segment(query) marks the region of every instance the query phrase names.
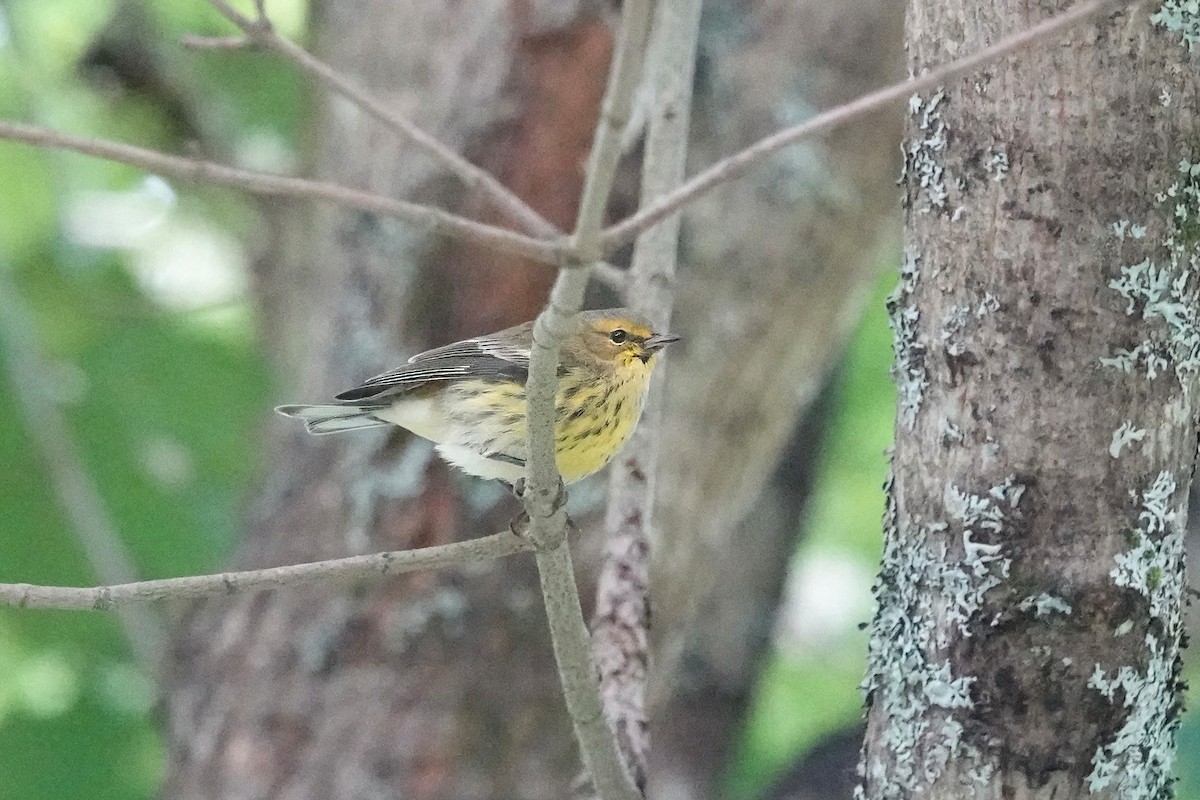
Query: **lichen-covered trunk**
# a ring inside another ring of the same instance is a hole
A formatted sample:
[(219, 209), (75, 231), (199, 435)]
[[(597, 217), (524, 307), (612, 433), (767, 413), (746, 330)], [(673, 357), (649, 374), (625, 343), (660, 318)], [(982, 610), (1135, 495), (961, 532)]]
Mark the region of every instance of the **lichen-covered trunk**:
[[(900, 393), (882, 568), (866, 684), (869, 715), (863, 762), (866, 798), (1167, 797), (1181, 695), (1178, 674), (1184, 578), (1182, 536), (1196, 445), (1200, 380), (1200, 49), (1196, 48), (1197, 16), (1177, 2), (1157, 12), (1124, 10), (911, 101), (906, 147), (907, 246), (901, 281), (891, 303)], [(909, 6), (909, 60), (915, 72), (985, 45), (1064, 8), (1069, 2), (1002, 0), (990, 4), (918, 1)]]
[[(170, 764), (163, 797), (458, 800), (566, 798), (580, 768), (554, 666), (532, 561), (521, 558), (412, 575), (366, 586), (332, 586), (210, 601), (188, 609), (179, 617), (166, 711)], [(570, 225), (612, 46), (609, 25), (572, 2), (538, 10), (517, 4), (342, 0), (317, 6), (313, 26), (318, 54), (469, 158), (492, 170), (552, 221)], [(361, 213), (327, 207), (311, 215), (296, 208), (278, 252), (258, 279), (268, 346), (281, 361), (288, 400), (317, 401), (426, 347), (532, 318), (544, 300), (553, 272)], [(252, 567), (438, 544), (502, 530), (517, 507), (500, 487), (454, 474), (433, 456), (431, 444), (397, 431), (364, 431), (314, 439), (282, 420), (274, 425), (270, 474), (250, 520), (238, 565)], [(322, 101), (312, 132), (316, 176), (488, 218), (499, 219), (427, 156), (337, 97)]]

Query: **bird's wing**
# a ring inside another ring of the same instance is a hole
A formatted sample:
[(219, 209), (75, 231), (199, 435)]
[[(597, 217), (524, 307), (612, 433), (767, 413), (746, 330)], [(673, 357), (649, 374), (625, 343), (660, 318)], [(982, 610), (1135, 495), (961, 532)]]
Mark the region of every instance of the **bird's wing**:
[(409, 358), (408, 364), (413, 365), (439, 361), (450, 358), (469, 358), (494, 357), (520, 366), (527, 370), (531, 355), (528, 345), (513, 343), (506, 337), (502, 339), (494, 335), (478, 337), (457, 342), (423, 352)]
[(453, 343), (415, 355), (404, 365), (366, 380), (359, 386), (337, 395), (338, 400), (355, 401), (405, 392), (428, 382), (447, 381), (471, 377), (485, 380), (510, 381), (524, 383), (527, 378), (530, 358), (529, 349), (489, 336), (485, 336)]

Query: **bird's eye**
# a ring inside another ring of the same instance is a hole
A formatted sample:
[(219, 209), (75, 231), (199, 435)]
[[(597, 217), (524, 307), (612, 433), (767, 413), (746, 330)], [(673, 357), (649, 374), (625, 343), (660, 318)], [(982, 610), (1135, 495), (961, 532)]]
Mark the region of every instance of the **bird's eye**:
[(610, 339), (613, 343), (620, 344), (626, 341), (627, 337), (627, 332), (622, 329), (616, 329), (610, 333)]

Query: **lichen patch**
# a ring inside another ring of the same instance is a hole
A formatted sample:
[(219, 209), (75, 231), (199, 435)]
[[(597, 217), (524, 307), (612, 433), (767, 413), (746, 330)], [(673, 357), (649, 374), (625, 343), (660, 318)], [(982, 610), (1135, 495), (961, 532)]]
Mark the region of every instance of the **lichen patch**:
[(909, 248), (901, 265), (899, 283), (886, 302), (893, 335), (894, 361), (892, 375), (898, 390), (898, 416), (901, 423), (912, 431), (925, 391), (929, 384), (926, 372), (926, 347), (919, 339), (917, 325), (920, 315), (912, 300), (919, 274), (919, 255)]
[[(1171, 795), (1171, 767), (1175, 751), (1174, 739), (1180, 710), (1178, 680), (1180, 641), (1183, 628), (1182, 605), (1185, 588), (1183, 562), (1183, 532), (1176, 497), (1178, 486), (1173, 474), (1163, 470), (1140, 496), (1140, 507), (1134, 528), (1130, 531), (1131, 549), (1115, 556), (1116, 566), (1109, 572), (1115, 583), (1144, 596), (1151, 624), (1145, 636), (1145, 671), (1124, 664), (1113, 674), (1097, 663), (1087, 685), (1123, 711), (1124, 723), (1111, 740), (1094, 752), (1088, 786), (1094, 792), (1114, 786), (1120, 800), (1157, 800)], [(1114, 636), (1125, 635), (1134, 628), (1128, 619), (1116, 629)]]
[(1110, 456), (1115, 459), (1119, 458), (1123, 449), (1132, 443), (1142, 441), (1147, 433), (1145, 429), (1135, 428), (1130, 420), (1126, 420), (1122, 425), (1113, 432), (1109, 450)]
[[(963, 739), (963, 725), (954, 712), (974, 707), (970, 691), (977, 679), (973, 675), (956, 674), (946, 653), (954, 637), (970, 638), (972, 624), (979, 624), (986, 594), (1007, 579), (1012, 560), (1003, 551), (1003, 529), (1012, 521), (1025, 489), (1013, 476), (981, 493), (970, 492), (948, 485), (945, 500), (947, 521), (898, 520), (894, 491), (889, 478), (885, 549), (876, 594), (879, 604), (872, 626), (867, 672), (863, 685), (869, 703), (881, 706), (882, 741), (889, 757), (871, 760), (869, 778), (883, 796), (910, 796), (916, 789), (938, 779), (952, 760), (962, 766), (964, 789), (987, 780), (995, 768), (978, 747)], [(953, 531), (961, 531), (962, 554), (951, 549)]]
[(1180, 42), (1190, 52), (1200, 50), (1200, 0), (1164, 0), (1158, 11), (1150, 16), (1150, 21), (1155, 25), (1180, 36)]
[[(1178, 176), (1170, 185), (1155, 195), (1155, 200), (1169, 216), (1168, 231), (1151, 255), (1138, 262), (1120, 268), (1120, 275), (1107, 284), (1126, 301), (1125, 313), (1156, 324), (1147, 326), (1147, 337), (1132, 348), (1116, 348), (1111, 355), (1099, 358), (1102, 365), (1129, 374), (1143, 373), (1150, 381), (1169, 371), (1174, 373), (1184, 394), (1190, 395), (1200, 374), (1200, 219), (1200, 164), (1185, 159), (1178, 164)], [(1127, 220), (1119, 220), (1112, 225), (1114, 236), (1121, 241), (1146, 238), (1147, 227)]]
[(911, 192), (913, 210), (923, 214), (933, 211), (952, 213), (956, 210), (950, 207), (947, 175), (944, 159), (949, 139), (949, 131), (942, 113), (947, 97), (944, 89), (940, 88), (927, 101), (918, 94), (912, 95), (909, 100), (909, 112), (913, 120), (911, 127), (912, 133), (906, 148), (901, 181), (911, 181)]

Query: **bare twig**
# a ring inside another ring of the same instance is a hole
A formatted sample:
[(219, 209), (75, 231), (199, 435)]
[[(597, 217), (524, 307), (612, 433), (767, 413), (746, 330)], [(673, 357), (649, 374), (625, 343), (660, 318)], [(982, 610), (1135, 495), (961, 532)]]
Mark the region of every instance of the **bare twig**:
[[(136, 580), (137, 572), (132, 558), (120, 536), (97, 486), (87, 471), (49, 387), (48, 371), (39, 354), (33, 332), (34, 324), (6, 270), (0, 265), (0, 332), (10, 385), (26, 420), (26, 429), (43, 462), (56, 496), (74, 535), (99, 581), (103, 583), (121, 583)], [(130, 608), (119, 611), (119, 621), (133, 654), (147, 676), (157, 676), (166, 647), (166, 631), (162, 620), (152, 610)]]
[(66, 150), (127, 164), (158, 174), (187, 181), (235, 188), (254, 194), (299, 199), (324, 200), (398, 219), (429, 229), (434, 233), (462, 238), (549, 264), (560, 264), (564, 259), (564, 241), (542, 241), (501, 228), (477, 222), (434, 208), (357, 190), (327, 182), (308, 180), (236, 168), (201, 160), (173, 155), (125, 144), (83, 137), (18, 122), (0, 121), (0, 138), (46, 148)]
[[(606, 522), (608, 537), (606, 558), (598, 583), (593, 629), (595, 656), (599, 667), (605, 707), (626, 758), (640, 784), (644, 786), (649, 749), (649, 736), (644, 698), (649, 667), (649, 569), (655, 476), (658, 462), (660, 394), (653, 391), (635, 435), (612, 468)], [(647, 204), (676, 188), (683, 181), (689, 128), (693, 79), (701, 5), (700, 0), (664, 0), (659, 3), (650, 47), (649, 86), (652, 93), (642, 173), (642, 204)], [(677, 215), (639, 236), (634, 251), (627, 292), (627, 304), (647, 314), (658, 330), (668, 331), (672, 305), (672, 280), (675, 270), (680, 219)], [(661, 382), (662, 368), (656, 371), (656, 380)]]
[[(991, 47), (910, 80), (873, 93), (773, 135), (707, 169), (649, 207), (603, 231), (595, 248), (574, 250), (561, 240), (546, 242), (438, 210), (332, 184), (239, 169), (113, 142), (75, 136), (36, 126), (0, 121), (0, 138), (42, 147), (68, 150), (127, 164), (183, 180), (224, 186), (262, 195), (327, 201), (400, 219), (429, 228), (436, 233), (463, 238), (547, 264), (565, 264), (570, 253), (576, 264), (586, 264), (633, 241), (637, 235), (703, 193), (746, 172), (759, 161), (785, 147), (844, 124), (1024, 47), (1045, 39), (1083, 22), (1116, 3), (1127, 5), (1136, 0), (1090, 0), (1019, 34), (1007, 37)], [(601, 219), (588, 208), (581, 207), (581, 219)], [(577, 238), (577, 244), (586, 244), (589, 237)]]
[(851, 102), (820, 114), (805, 122), (770, 135), (740, 152), (709, 167), (667, 195), (628, 218), (606, 229), (602, 236), (602, 252), (608, 253), (633, 241), (640, 233), (679, 210), (697, 197), (728, 181), (743, 175), (767, 157), (797, 142), (825, 133), (894, 103), (905, 100), (915, 93), (932, 88), (1020, 49), (1048, 39), (1086, 21), (1116, 5), (1137, 5), (1141, 0), (1087, 0), (1066, 11), (1018, 33), (1009, 36), (978, 52), (936, 68), (922, 75), (871, 93)]
[(228, 36), (218, 36), (186, 35), (180, 40), (183, 46), (190, 49), (205, 50), (241, 50), (251, 45), (251, 40), (244, 35)]
[(613, 288), (619, 292), (624, 292), (628, 284), (628, 271), (605, 261), (598, 261), (591, 266), (590, 277)]
[(589, 273), (599, 258), (599, 234), (620, 155), (620, 135), (628, 117), (638, 80), (652, 8), (651, 0), (627, 0), (622, 9), (621, 27), (591, 151), (576, 226), (571, 242), (578, 269), (561, 268), (547, 305), (535, 322), (529, 377), (526, 385), (528, 425), (525, 507), (530, 519), (529, 537), (538, 544), (536, 555), (554, 651), (566, 702), (587, 771), (601, 800), (637, 800), (641, 796), (627, 769), (605, 715), (566, 538), (567, 518), (559, 500), (561, 481), (556, 464), (554, 427), (558, 350), (582, 304)]
[(258, 8), (259, 19), (255, 20), (243, 15), (223, 0), (209, 0), (210, 4), (223, 16), (243, 31), (248, 39), (279, 54), (316, 79), (349, 100), (370, 116), (426, 151), (444, 165), (465, 185), (479, 192), (510, 220), (538, 238), (552, 239), (562, 235), (558, 229), (488, 172), (470, 162), (402, 115), (398, 114), (343, 75), (301, 47), (277, 34), (264, 15), (261, 4)]
[(406, 551), (393, 551), (255, 570), (145, 581), (134, 583), (86, 588), (16, 584), (0, 584), (0, 604), (30, 608), (84, 610), (110, 610), (155, 600), (170, 599), (192, 599), (251, 591), (326, 585), (334, 582), (359, 581), (413, 571), (438, 568), (499, 558), (531, 549), (529, 541), (508, 531), (476, 539)]

